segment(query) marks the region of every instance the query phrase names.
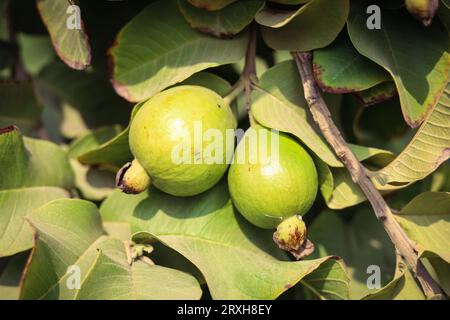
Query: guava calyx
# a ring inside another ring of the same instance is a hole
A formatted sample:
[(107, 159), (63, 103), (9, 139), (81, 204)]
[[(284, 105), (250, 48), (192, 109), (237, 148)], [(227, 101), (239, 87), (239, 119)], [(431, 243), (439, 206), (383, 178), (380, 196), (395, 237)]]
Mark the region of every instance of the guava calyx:
[(305, 224), (301, 216), (295, 215), (284, 220), (278, 225), (276, 230), (273, 235), (273, 239), (280, 249), (290, 252), (298, 261), (314, 252), (314, 246), (312, 242), (307, 239), (307, 229)]
[(129, 162), (122, 167), (118, 172), (116, 176), (116, 186), (123, 192), (127, 194), (138, 194), (146, 190), (150, 185), (151, 180), (150, 177), (145, 170), (136, 159), (131, 162)]
[(432, 21), (438, 10), (439, 6), (439, 0), (405, 0), (405, 5), (408, 11), (417, 19), (423, 23), (423, 25), (427, 26), (431, 25)]
[(145, 263), (150, 265), (154, 265), (154, 263), (147, 255), (151, 253), (153, 251), (153, 247), (149, 244), (137, 244), (133, 242), (128, 241), (124, 241), (125, 250), (127, 257), (127, 261), (130, 266), (136, 261), (139, 260)]

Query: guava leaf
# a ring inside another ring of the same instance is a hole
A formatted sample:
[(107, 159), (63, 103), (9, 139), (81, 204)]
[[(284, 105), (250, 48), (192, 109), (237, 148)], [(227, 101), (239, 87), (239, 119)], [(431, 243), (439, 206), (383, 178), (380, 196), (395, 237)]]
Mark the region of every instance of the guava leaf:
[(58, 102), (58, 106), (62, 109), (62, 117), (61, 130), (64, 136), (71, 138), (76, 138), (88, 132), (93, 129), (103, 126), (118, 124), (125, 126), (129, 118), (131, 107), (126, 101), (117, 96), (111, 85), (106, 77), (96, 71), (89, 72), (83, 72), (72, 70), (59, 62), (55, 62), (44, 68), (37, 79), (37, 84), (39, 89), (53, 95)]
[(20, 51), (20, 59), (23, 64), (25, 69), (29, 74), (33, 75), (37, 75), (43, 68), (54, 60), (55, 56), (51, 41), (48, 36), (38, 35), (29, 35), (25, 33), (19, 33), (17, 39)]
[(324, 91), (332, 93), (346, 93), (365, 90), (383, 82), (391, 79), (389, 74), (381, 67), (367, 58), (363, 56), (355, 49), (350, 40), (346, 31), (343, 31), (339, 37), (330, 45), (322, 49), (315, 50), (313, 59), (314, 75), (317, 82)]
[(24, 138), (16, 127), (10, 127), (0, 130), (0, 149), (9, 151), (0, 153), (0, 185), (0, 190), (15, 189), (26, 187), (40, 187), (44, 186), (61, 187), (70, 190), (73, 186), (73, 173), (69, 165), (67, 154), (59, 147), (51, 142), (25, 137)]
[(367, 272), (367, 268), (372, 265), (380, 266), (380, 275), (381, 285), (387, 284), (391, 279), (395, 269), (395, 251), (391, 241), (386, 234), (382, 226), (378, 221), (369, 207), (361, 207), (353, 216), (352, 220), (346, 219), (332, 211), (324, 211), (314, 220), (308, 230), (308, 238), (315, 244), (315, 251), (309, 258), (314, 259), (321, 256), (334, 255), (341, 257), (345, 263), (350, 279), (350, 299), (360, 299), (375, 289), (368, 289), (366, 282), (370, 275)]
[(212, 11), (219, 10), (224, 8), (230, 4), (237, 1), (238, 0), (188, 0), (192, 5), (198, 8), (201, 8), (206, 9)]
[(0, 275), (0, 300), (17, 300), (19, 296), (19, 285), (23, 270), (25, 266), (28, 256), (28, 252), (24, 252), (14, 256), (8, 262), (8, 263), (2, 271)]
[(398, 93), (394, 82), (390, 81), (385, 81), (368, 89), (354, 93), (360, 99), (364, 106), (370, 106), (381, 103), (394, 97), (398, 95)]
[(221, 38), (227, 38), (239, 33), (249, 24), (251, 23), (257, 11), (261, 9), (264, 5), (264, 2), (260, 0), (251, 0), (235, 2), (220, 10), (216, 11), (209, 11), (205, 9), (198, 8), (190, 4), (188, 0), (178, 0), (179, 9), (190, 26), (196, 30)]
[(206, 72), (205, 71), (196, 73), (190, 77), (179, 84), (180, 85), (193, 85), (202, 86), (210, 89), (214, 91), (219, 95), (224, 96), (231, 90), (231, 86), (229, 82), (222, 78), (212, 73)]
[(325, 141), (311, 116), (307, 103), (304, 98), (303, 90), (301, 85), (301, 81), (293, 61), (286, 61), (276, 65), (265, 72), (261, 78), (258, 87), (255, 88), (252, 98), (252, 112), (257, 122), (267, 127), (292, 134), (298, 138), (322, 160), (331, 166), (338, 167), (343, 166)]
[(0, 155), (0, 203), (2, 209), (0, 213), (0, 257), (7, 256), (29, 249), (32, 245), (32, 231), (24, 220), (25, 215), (51, 200), (70, 196), (68, 190), (72, 188), (74, 183), (74, 177), (66, 153), (51, 142), (23, 137), (15, 127), (10, 127), (0, 130)]
[(275, 299), (288, 288), (293, 286), (305, 276), (317, 268), (331, 257), (325, 257), (314, 260), (293, 262), (286, 261), (287, 256), (275, 246), (272, 240), (272, 231), (259, 229), (249, 224), (233, 209), (224, 180), (207, 192), (194, 197), (178, 198), (161, 192), (153, 188), (144, 196), (133, 197), (117, 191), (103, 203), (100, 210), (105, 221), (114, 220), (128, 212), (135, 242), (150, 242), (154, 237), (167, 246), (179, 252), (193, 263), (203, 273), (213, 299)]
[(94, 164), (103, 166), (111, 169), (116, 170), (127, 162), (132, 160), (133, 158), (128, 145), (128, 136), (120, 126), (109, 126), (97, 129), (79, 138), (72, 143), (69, 149), (68, 153), (71, 158), (77, 158), (81, 163), (90, 165)]
[(156, 265), (150, 266), (143, 262), (137, 261), (130, 266), (128, 264), (122, 241), (116, 240), (111, 240), (104, 245), (94, 266), (90, 271), (81, 288), (77, 294), (76, 299), (85, 300), (185, 300), (200, 299), (202, 292), (196, 279), (190, 275), (180, 271)]
[(14, 125), (19, 127), (22, 132), (28, 133), (39, 126), (42, 110), (43, 108), (36, 98), (34, 91), (32, 82), (0, 82), (0, 95), (1, 99), (0, 110), (0, 128)]
[(394, 79), (399, 93), (403, 114), (406, 121), (411, 127), (417, 127), (438, 101), (440, 95), (447, 85), (450, 64), (449, 49), (449, 40), (448, 33), (437, 20), (428, 28), (424, 27), (410, 16), (406, 10), (382, 10), (382, 30), (369, 30), (366, 26), (367, 15), (365, 10), (367, 2), (361, 1), (353, 1), (351, 15), (348, 22), (348, 30), (352, 43), (360, 53), (382, 66), (388, 71)]
[(320, 158), (316, 157), (314, 158), (319, 180), (319, 188), (322, 195), (325, 201), (328, 203), (332, 195), (334, 188), (334, 182), (333, 175), (331, 171), (329, 166), (323, 161)]
[(378, 171), (374, 172), (373, 178), (382, 185), (390, 185), (407, 184), (424, 178), (430, 174), (435, 170), (450, 157), (450, 86), (448, 82), (446, 88), (440, 97), (438, 102), (431, 111), (411, 141), (399, 155), (389, 165)]
[[(64, 199), (51, 202), (32, 213), (28, 218), (31, 224), (36, 230), (36, 245), (32, 252), (23, 281), (20, 299), (132, 299), (159, 299), (168, 297), (167, 293), (173, 287), (178, 288), (172, 292), (172, 299), (199, 299), (201, 291), (194, 277), (181, 272), (157, 266), (150, 266), (139, 261), (130, 266), (127, 262), (124, 243), (120, 240), (107, 237), (102, 229), (100, 216), (95, 205), (87, 201), (74, 199)], [(79, 288), (70, 286), (71, 279), (75, 274), (79, 274)], [(79, 273), (72, 273), (70, 267), (78, 268)]]
[(26, 250), (32, 247), (32, 230), (24, 220), (25, 216), (41, 206), (52, 200), (62, 198), (67, 198), (71, 195), (63, 189), (54, 187), (25, 187), (25, 188), (5, 190), (0, 190), (0, 200), (2, 211), (0, 218), (1, 225), (0, 230), (0, 257), (5, 256), (9, 256)]
[(296, 287), (296, 299), (309, 300), (349, 300), (349, 284), (350, 280), (346, 272), (345, 264), (339, 260), (337, 263), (331, 260), (325, 262), (317, 269), (303, 278)]
[(263, 25), (262, 32), (263, 37), (268, 46), (277, 50), (302, 51), (309, 51), (327, 46), (334, 41), (345, 25), (349, 12), (349, 0), (337, 0), (333, 1), (323, 0), (315, 0), (307, 3), (297, 11), (285, 14), (266, 6), (263, 10), (259, 12), (256, 18), (257, 22)]
[(396, 266), (396, 270), (393, 279), (387, 284), (382, 288), (375, 291), (363, 297), (362, 299), (367, 300), (425, 300), (426, 298), (421, 289), (416, 282), (413, 276), (406, 265), (399, 259), (397, 258)]
[(174, 0), (155, 2), (147, 7), (120, 31), (115, 46), (110, 49), (110, 56), (113, 68), (113, 83), (117, 92), (128, 100), (134, 102), (143, 100), (168, 87), (184, 80), (196, 72), (212, 67), (237, 62), (244, 56), (246, 47), (246, 36), (242, 35), (230, 40), (216, 39), (192, 30), (178, 10)]
[(74, 5), (74, 1), (70, 0), (37, 0), (37, 7), (43, 21), (47, 28), (53, 43), (55, 50), (60, 58), (69, 66), (74, 69), (81, 70), (85, 69), (91, 62), (91, 50), (81, 17), (79, 7)]
[(87, 166), (82, 164), (75, 159), (71, 159), (71, 163), (75, 176), (75, 186), (80, 192), (83, 198), (94, 201), (98, 201), (102, 200), (108, 196), (112, 193), (115, 187), (115, 174), (109, 171), (103, 170), (96, 168)]
[[(437, 281), (439, 285), (448, 296), (450, 296), (450, 264), (442, 259), (438, 257), (429, 257), (422, 260), (427, 267), (434, 279)], [(428, 262), (430, 266), (427, 266), (427, 262)]]
[(450, 263), (450, 192), (426, 192), (417, 196), (410, 202), (395, 216), (400, 225), (405, 231), (410, 239), (417, 243), (420, 256), (438, 256), (448, 263)]
[(448, 1), (444, 0), (442, 0), (438, 12), (439, 18), (441, 21), (445, 26), (448, 32), (450, 33), (450, 4)]

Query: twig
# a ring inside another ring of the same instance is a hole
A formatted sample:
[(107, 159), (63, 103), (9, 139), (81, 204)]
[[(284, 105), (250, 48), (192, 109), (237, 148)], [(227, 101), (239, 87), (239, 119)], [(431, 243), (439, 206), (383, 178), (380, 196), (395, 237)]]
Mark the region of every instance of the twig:
[(313, 75), (312, 62), (312, 55), (310, 52), (304, 53), (294, 52), (292, 54), (295, 61), (302, 80), (305, 98), (315, 121), (321, 130), (323, 135), (336, 154), (346, 167), (355, 183), (359, 185), (373, 208), (376, 216), (383, 225), (395, 247), (412, 271), (426, 296), (430, 298), (437, 295), (445, 297), (445, 295), (439, 286), (430, 275), (419, 259), (418, 254), (409, 238), (397, 222), (388, 205), (367, 175), (366, 170), (357, 159), (346, 143), (339, 130), (332, 120), (331, 115), (316, 83)]
[(249, 38), (246, 52), (244, 68), (239, 79), (228, 94), (223, 99), (229, 103), (230, 103), (237, 98), (240, 93), (244, 92), (246, 101), (246, 106), (249, 117), (250, 123), (253, 124), (254, 120), (251, 111), (251, 96), (253, 89), (254, 84), (258, 81), (256, 73), (256, 64), (255, 60), (256, 56), (256, 35), (257, 31), (255, 22), (251, 22), (253, 23), (249, 27)]

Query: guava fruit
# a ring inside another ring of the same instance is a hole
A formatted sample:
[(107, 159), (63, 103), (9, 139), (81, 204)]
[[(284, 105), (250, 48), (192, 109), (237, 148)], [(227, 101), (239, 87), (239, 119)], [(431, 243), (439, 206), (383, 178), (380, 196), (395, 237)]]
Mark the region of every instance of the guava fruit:
[(229, 191), (234, 205), (241, 214), (250, 222), (259, 228), (272, 229), (278, 227), (277, 231), (274, 235), (274, 239), (281, 248), (291, 251), (297, 251), (299, 247), (305, 244), (305, 228), (302, 222), (292, 223), (296, 221), (301, 221), (301, 216), (309, 210), (315, 200), (318, 188), (318, 176), (313, 159), (303, 147), (287, 134), (275, 132), (257, 125), (250, 128), (237, 146), (228, 176)]
[(432, 21), (438, 10), (439, 4), (439, 0), (405, 0), (405, 5), (407, 9), (414, 17), (422, 22), (425, 26), (429, 26), (432, 22)]
[[(236, 127), (236, 120), (229, 106), (217, 93), (204, 87), (184, 85), (168, 89), (156, 95), (147, 101), (139, 110), (130, 125), (129, 138), (130, 149), (136, 160), (125, 166), (118, 174), (117, 184), (125, 193), (138, 193), (147, 189), (150, 183), (164, 192), (177, 196), (192, 196), (206, 191), (218, 182), (227, 169), (233, 154), (234, 144), (234, 131)], [(232, 136), (231, 140), (226, 138)]]

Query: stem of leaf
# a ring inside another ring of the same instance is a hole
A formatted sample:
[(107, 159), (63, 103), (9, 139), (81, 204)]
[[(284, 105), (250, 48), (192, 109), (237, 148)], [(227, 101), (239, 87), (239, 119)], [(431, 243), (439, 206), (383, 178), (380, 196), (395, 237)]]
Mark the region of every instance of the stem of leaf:
[(381, 222), (399, 254), (412, 271), (417, 281), (425, 294), (427, 298), (438, 297), (445, 299), (445, 295), (440, 287), (430, 275), (420, 260), (417, 250), (412, 242), (397, 222), (390, 208), (380, 193), (376, 188), (368, 176), (367, 171), (349, 148), (339, 130), (334, 123), (328, 108), (321, 95), (313, 74), (312, 61), (312, 53), (308, 52), (303, 53), (299, 52), (293, 52), (292, 55), (295, 61), (302, 80), (305, 98), (315, 121), (319, 127), (323, 135), (336, 154), (348, 170), (351, 176), (353, 181), (359, 185), (372, 207), (377, 218)]

